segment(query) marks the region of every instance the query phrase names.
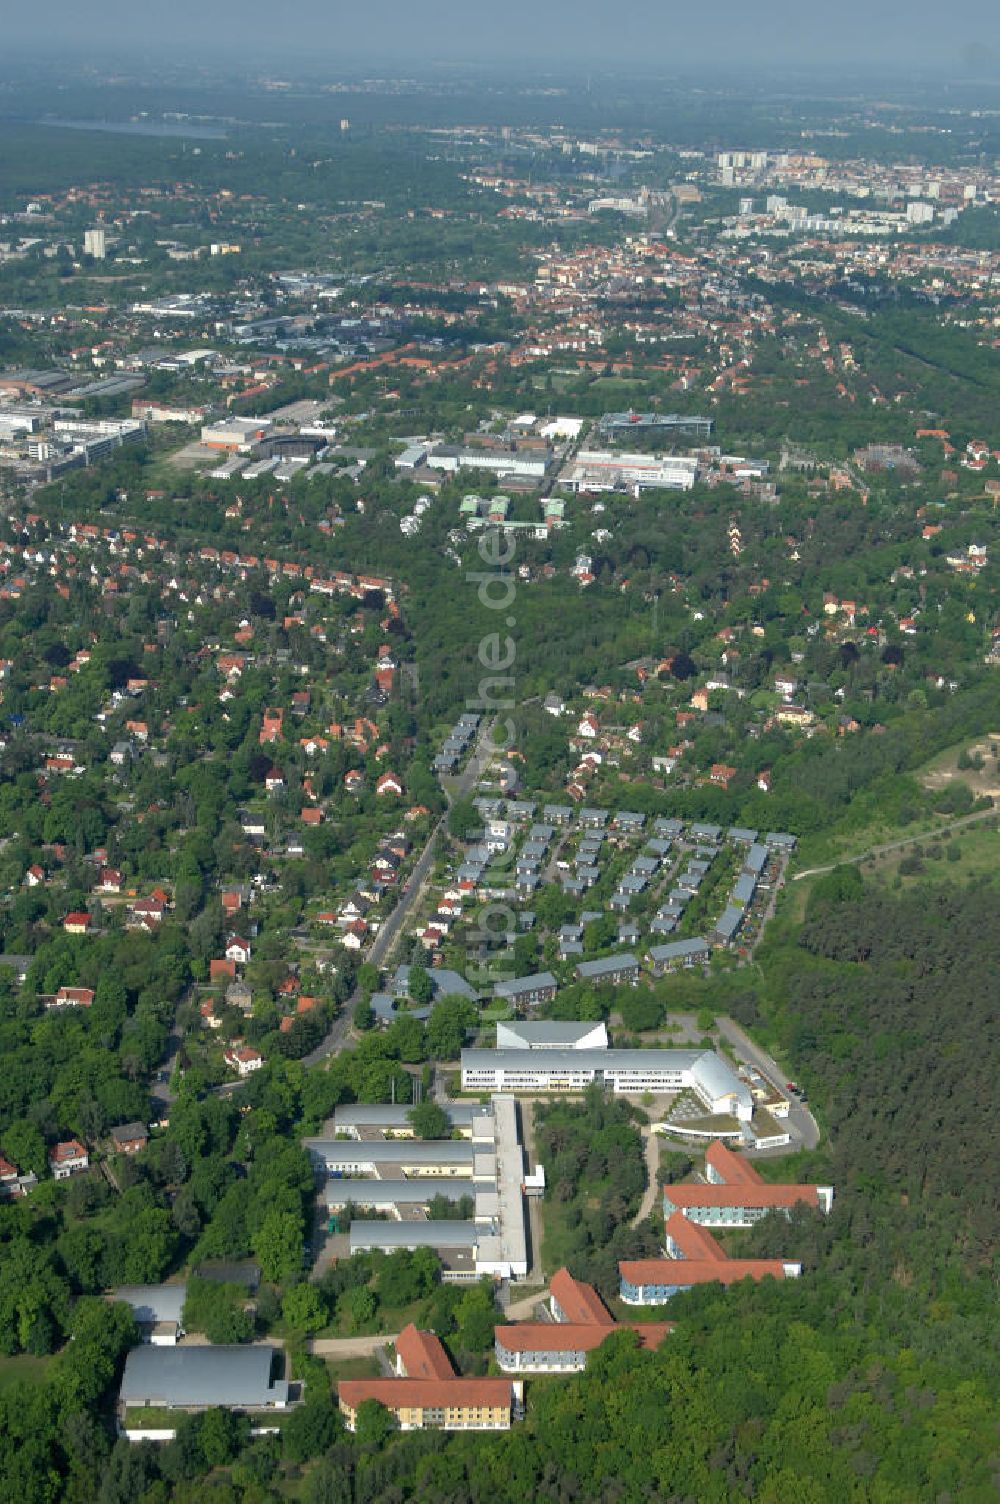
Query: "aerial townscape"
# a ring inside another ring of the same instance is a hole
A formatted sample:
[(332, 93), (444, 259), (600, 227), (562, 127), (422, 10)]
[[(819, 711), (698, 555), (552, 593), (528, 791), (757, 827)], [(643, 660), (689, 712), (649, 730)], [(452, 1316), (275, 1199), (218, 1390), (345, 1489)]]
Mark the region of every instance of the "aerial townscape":
[(780, 0), (703, 15), (646, 0), (618, 18), (564, 0), (487, 15), (449, 0), (381, 0), (358, 15), (314, 1), (78, 9), (12, 18), (0, 77), (0, 1504), (988, 1504), (1000, 1491), (996, 1120), (1000, 999), (1000, 39), (992, 10), (958, 0), (947, 22), (923, 0), (787, 25)]

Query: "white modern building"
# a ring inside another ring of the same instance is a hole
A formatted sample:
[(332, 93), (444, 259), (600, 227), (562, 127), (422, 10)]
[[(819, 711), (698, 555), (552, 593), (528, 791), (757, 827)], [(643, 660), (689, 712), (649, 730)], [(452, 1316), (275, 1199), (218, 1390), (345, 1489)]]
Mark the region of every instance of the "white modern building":
[(582, 450), (565, 467), (559, 477), (559, 486), (574, 491), (602, 491), (656, 489), (687, 490), (692, 488), (698, 475), (698, 460), (694, 457), (674, 456), (602, 450)]
[(714, 1051), (553, 1047), (521, 1048), (463, 1049), (461, 1061), (463, 1091), (579, 1093), (595, 1083), (608, 1087), (617, 1094), (673, 1094), (691, 1088), (710, 1113), (731, 1115), (748, 1123), (753, 1113), (753, 1098), (748, 1086)]
[(495, 474), (539, 481), (544, 479), (552, 458), (551, 451), (463, 448), (439, 445), (426, 455), (426, 466), (449, 473), (454, 473), (462, 469), (479, 469), (491, 471)]

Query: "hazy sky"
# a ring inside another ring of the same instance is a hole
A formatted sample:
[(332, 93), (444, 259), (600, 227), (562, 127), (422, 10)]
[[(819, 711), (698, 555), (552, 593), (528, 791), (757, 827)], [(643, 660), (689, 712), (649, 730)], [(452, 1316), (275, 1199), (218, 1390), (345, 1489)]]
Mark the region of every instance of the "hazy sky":
[(151, 49), (228, 57), (236, 64), (248, 59), (302, 57), (335, 68), (357, 62), (414, 63), (530, 59), (534, 65), (636, 61), (653, 68), (700, 67), (710, 76), (713, 64), (858, 65), (862, 68), (932, 64), (944, 71), (970, 68), (1000, 77), (1000, 4), (993, 0), (795, 0), (625, 0), (397, 0), (115, 0), (48, 0), (39, 6), (6, 4), (2, 26), (5, 44), (37, 44), (63, 52), (63, 42), (88, 54)]

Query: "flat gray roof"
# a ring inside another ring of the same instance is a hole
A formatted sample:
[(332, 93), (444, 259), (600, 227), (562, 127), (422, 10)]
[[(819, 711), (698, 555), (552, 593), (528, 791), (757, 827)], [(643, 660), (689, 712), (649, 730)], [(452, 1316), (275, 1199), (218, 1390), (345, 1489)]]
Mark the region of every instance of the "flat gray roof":
[[(352, 1127), (380, 1127), (392, 1130), (404, 1130), (410, 1128), (409, 1115), (413, 1110), (412, 1104), (353, 1104), (337, 1106), (334, 1116), (335, 1131), (348, 1130)], [(488, 1110), (478, 1104), (453, 1102), (440, 1104), (452, 1124), (457, 1127), (471, 1126), (474, 1116), (485, 1114)]]
[(124, 1302), (130, 1306), (137, 1321), (144, 1324), (163, 1322), (180, 1322), (187, 1291), (187, 1283), (138, 1286), (122, 1286), (111, 1291), (111, 1300)]
[(571, 1047), (604, 1026), (598, 1021), (577, 1022), (573, 1021), (513, 1021), (496, 1023), (497, 1048), (518, 1049), (522, 1048)]
[(333, 1178), (326, 1183), (324, 1194), (327, 1207), (342, 1206), (349, 1201), (364, 1207), (384, 1207), (396, 1205), (424, 1205), (437, 1196), (456, 1202), (465, 1196), (473, 1197), (476, 1193), (472, 1181), (465, 1177), (448, 1176), (444, 1177), (421, 1176), (406, 1180), (357, 1179), (346, 1177)]
[(281, 1380), (271, 1383), (271, 1367), (278, 1350), (266, 1345), (220, 1345), (164, 1347), (145, 1345), (132, 1350), (127, 1357), (121, 1389), (121, 1400), (128, 1406), (156, 1405), (171, 1408), (188, 1408), (221, 1406), (239, 1408), (262, 1408), (285, 1405), (288, 1398), (288, 1382)]
[(727, 940), (734, 937), (744, 918), (744, 908), (732, 905), (728, 905), (714, 927), (716, 934)]
[(768, 848), (764, 845), (756, 842), (750, 846), (745, 858), (745, 865), (758, 874), (762, 872), (767, 863), (769, 856)]
[[(458, 994), (470, 1000), (475, 1000), (476, 993), (466, 980), (456, 971), (445, 968), (428, 968), (428, 975), (432, 983), (434, 999), (444, 996)], [(397, 969), (390, 985), (396, 995), (407, 995), (410, 966), (402, 963)]]
[(306, 1149), (312, 1155), (325, 1161), (327, 1165), (367, 1163), (412, 1163), (472, 1165), (473, 1147), (471, 1140), (428, 1141), (412, 1139), (376, 1140), (306, 1138), (303, 1142)]
[(397, 1249), (415, 1247), (428, 1247), (440, 1249), (471, 1249), (476, 1247), (481, 1234), (475, 1221), (456, 1221), (440, 1220), (393, 1222), (356, 1220), (352, 1222), (349, 1236), (351, 1253), (373, 1248)]

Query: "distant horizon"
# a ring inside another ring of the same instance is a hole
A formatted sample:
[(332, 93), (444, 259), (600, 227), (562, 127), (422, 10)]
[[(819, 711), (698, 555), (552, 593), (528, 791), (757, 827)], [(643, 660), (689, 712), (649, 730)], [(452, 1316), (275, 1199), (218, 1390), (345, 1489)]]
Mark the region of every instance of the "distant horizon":
[(893, 79), (916, 68), (939, 77), (954, 74), (1000, 84), (1000, 21), (997, 7), (982, 0), (953, 0), (944, 19), (930, 0), (883, 0), (879, 5), (843, 0), (835, 15), (810, 15), (800, 0), (761, 0), (752, 8), (733, 0), (718, 0), (709, 17), (676, 0), (636, 0), (618, 11), (590, 0), (509, 1), (501, 10), (481, 11), (455, 0), (370, 0), (362, 13), (331, 0), (290, 0), (278, 11), (263, 0), (178, 0), (161, 11), (140, 10), (125, 0), (102, 0), (97, 12), (54, 0), (42, 11), (23, 10), (5, 19), (6, 56), (58, 58), (63, 48), (88, 66), (130, 59), (171, 64), (183, 61), (244, 67), (270, 61), (274, 72), (292, 66), (338, 73), (345, 69), (412, 70), (526, 66), (534, 77), (538, 71), (638, 69), (643, 75), (700, 73), (708, 84), (719, 70), (804, 71), (825, 76), (842, 70), (845, 87), (854, 78), (878, 75)]

